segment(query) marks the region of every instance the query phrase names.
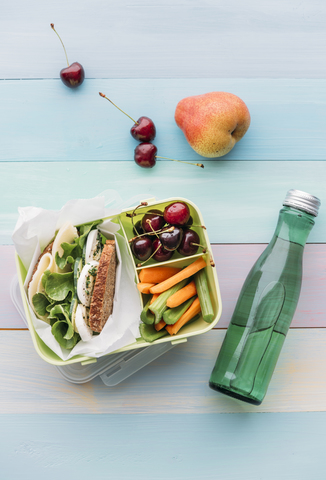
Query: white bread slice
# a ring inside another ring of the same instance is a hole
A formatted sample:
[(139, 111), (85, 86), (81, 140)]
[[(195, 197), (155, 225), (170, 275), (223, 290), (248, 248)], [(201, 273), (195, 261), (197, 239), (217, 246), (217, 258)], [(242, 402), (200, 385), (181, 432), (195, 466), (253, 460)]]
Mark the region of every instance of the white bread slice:
[(99, 263), (97, 274), (92, 296), (89, 315), (89, 325), (92, 330), (99, 333), (101, 332), (113, 309), (113, 302), (115, 289), (116, 269), (116, 251), (115, 240), (106, 240), (106, 243), (103, 249)]

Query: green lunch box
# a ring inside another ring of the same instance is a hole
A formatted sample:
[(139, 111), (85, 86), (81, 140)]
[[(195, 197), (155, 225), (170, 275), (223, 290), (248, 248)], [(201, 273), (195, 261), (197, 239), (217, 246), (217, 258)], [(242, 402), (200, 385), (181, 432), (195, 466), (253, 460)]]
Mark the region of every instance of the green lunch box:
[[(139, 282), (138, 276), (142, 268), (150, 268), (154, 266), (164, 266), (185, 267), (201, 256), (205, 257), (207, 264), (208, 285), (214, 312), (214, 317), (212, 322), (208, 324), (201, 317), (195, 321), (181, 328), (177, 335), (165, 336), (151, 343), (147, 343), (141, 337), (135, 342), (108, 354), (104, 357), (116, 356), (116, 358), (123, 358), (129, 352), (128, 358), (132, 358), (134, 352), (147, 350), (147, 360), (143, 357), (144, 365), (152, 361), (150, 352), (155, 350), (159, 352), (156, 357), (175, 345), (186, 342), (189, 337), (208, 332), (216, 325), (220, 318), (222, 310), (222, 305), (216, 269), (212, 264), (213, 256), (206, 229), (199, 227), (190, 227), (198, 233), (201, 243), (207, 249), (204, 255), (200, 250), (194, 255), (185, 257), (176, 252), (169, 261), (158, 263), (151, 259), (142, 267), (137, 267), (138, 260), (133, 257), (128, 240), (134, 236), (131, 218), (126, 215), (133, 212), (135, 208), (129, 208), (122, 211), (112, 220), (120, 225), (119, 233), (127, 240), (130, 255), (134, 258), (135, 285)], [(16, 264), (21, 298), (19, 299), (23, 306), (25, 317), (33, 342), (36, 351), (42, 359), (51, 364), (59, 367), (63, 367), (78, 363), (84, 366), (103, 361), (103, 357), (99, 359), (81, 355), (77, 355), (66, 361), (59, 358), (39, 337), (35, 331), (23, 287), (27, 272), (16, 252)], [(188, 206), (195, 225), (205, 225), (201, 213), (194, 203), (184, 198), (170, 198), (162, 201), (149, 201), (147, 205), (137, 209), (137, 213), (145, 214), (149, 210), (154, 208), (162, 210), (169, 204), (176, 201), (185, 202)], [(142, 306), (144, 304), (144, 297), (139, 293)], [(78, 381), (79, 376), (74, 383), (83, 383)], [(73, 381), (70, 377), (66, 379)]]

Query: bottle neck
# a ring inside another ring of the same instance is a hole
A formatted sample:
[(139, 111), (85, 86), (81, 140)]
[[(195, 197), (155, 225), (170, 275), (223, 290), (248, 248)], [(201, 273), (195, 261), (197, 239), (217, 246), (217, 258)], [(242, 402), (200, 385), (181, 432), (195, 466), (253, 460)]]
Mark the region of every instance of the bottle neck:
[(277, 237), (287, 241), (299, 244), (304, 247), (307, 240), (310, 232), (315, 223), (315, 217), (303, 211), (301, 211), (291, 207), (284, 206), (280, 211), (278, 221), (274, 235), (274, 238)]

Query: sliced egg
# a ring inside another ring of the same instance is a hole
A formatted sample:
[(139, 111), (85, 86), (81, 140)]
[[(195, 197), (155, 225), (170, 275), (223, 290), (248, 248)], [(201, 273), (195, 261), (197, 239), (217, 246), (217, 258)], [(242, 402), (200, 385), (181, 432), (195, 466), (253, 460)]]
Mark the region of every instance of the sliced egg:
[(80, 304), (79, 303), (76, 310), (75, 319), (75, 330), (80, 336), (83, 341), (88, 341), (92, 339), (93, 333), (87, 323), (87, 310), (85, 306)]
[(97, 229), (95, 229), (90, 232), (87, 238), (86, 247), (85, 259), (85, 263), (92, 261), (99, 261), (100, 257), (101, 257), (102, 247), (100, 239), (98, 237), (98, 233), (99, 233)]
[(77, 295), (79, 300), (83, 305), (88, 306), (90, 305), (91, 299), (92, 294), (96, 278), (97, 268), (99, 264), (97, 261), (91, 261), (86, 264), (83, 268), (78, 279), (77, 286)]

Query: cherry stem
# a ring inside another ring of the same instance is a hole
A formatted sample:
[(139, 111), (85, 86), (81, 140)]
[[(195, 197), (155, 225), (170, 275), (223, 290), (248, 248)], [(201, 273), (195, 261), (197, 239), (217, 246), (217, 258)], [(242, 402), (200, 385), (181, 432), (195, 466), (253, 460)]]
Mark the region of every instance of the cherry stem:
[(133, 220), (134, 215), (135, 217), (135, 211), (142, 206), (147, 206), (148, 204), (148, 203), (144, 201), (145, 202), (141, 202), (138, 206), (136, 206), (131, 215), (126, 214), (126, 216), (131, 216), (132, 224), (134, 229), (135, 229), (137, 233), (138, 235), (138, 232), (135, 226)]
[(57, 32), (54, 27), (54, 25), (52, 22), (50, 25), (53, 30), (57, 35), (63, 47), (65, 54), (68, 67), (69, 67), (69, 64), (67, 55), (65, 47), (61, 38)]
[(215, 263), (213, 259), (212, 258), (211, 256), (210, 261), (210, 265), (213, 267), (215, 267)]
[(156, 158), (167, 159), (165, 160), (170, 160), (181, 163), (184, 163), (196, 166), (203, 168), (204, 168), (204, 165), (200, 163), (194, 163), (183, 161), (178, 160), (167, 157), (160, 156), (156, 156)]
[(190, 228), (193, 227), (198, 227), (202, 228), (206, 230), (206, 227), (203, 225), (196, 225), (193, 224), (189, 225), (185, 225)]
[(139, 125), (140, 124), (136, 121), (134, 119), (121, 109), (112, 101), (104, 94), (100, 92), (99, 91), (99, 95), (104, 98), (106, 99), (119, 110), (132, 120), (135, 124)]
[(159, 233), (168, 232), (168, 233), (173, 231), (175, 227), (173, 226), (169, 227), (171, 228), (165, 229), (163, 228), (159, 230), (151, 232), (146, 232), (142, 234), (138, 234), (138, 235), (130, 239), (129, 238), (129, 243), (131, 243), (138, 238), (144, 236), (151, 236), (155, 234), (157, 237), (157, 233)]
[(195, 242), (190, 242), (190, 245), (194, 245), (202, 248), (203, 249), (203, 253), (206, 253), (206, 248), (200, 244), (194, 243)]
[(161, 246), (161, 243), (160, 243), (156, 250), (155, 250), (147, 260), (139, 264), (137, 264), (137, 267), (141, 267), (142, 266), (154, 256)]
[(151, 220), (149, 219), (147, 219), (146, 222), (149, 226), (152, 231), (152, 233), (154, 233), (159, 240), (159, 237), (155, 230), (153, 228), (151, 224)]

